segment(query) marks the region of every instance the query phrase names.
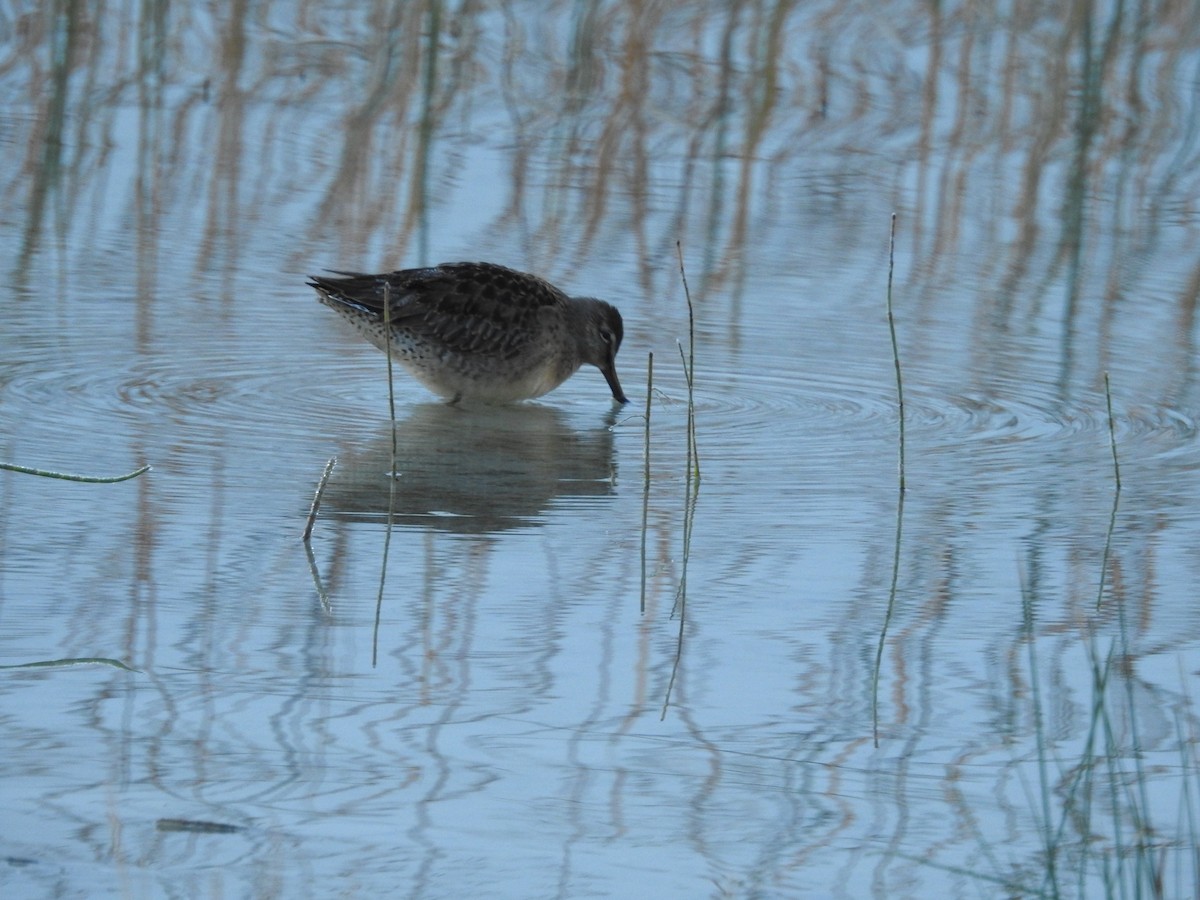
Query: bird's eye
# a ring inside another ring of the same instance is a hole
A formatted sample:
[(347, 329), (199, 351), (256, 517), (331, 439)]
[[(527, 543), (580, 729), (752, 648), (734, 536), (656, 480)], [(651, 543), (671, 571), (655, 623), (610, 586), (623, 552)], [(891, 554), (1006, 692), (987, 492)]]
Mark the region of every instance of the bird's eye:
[(606, 329), (601, 329), (600, 333), (601, 337), (605, 344), (610, 345), (613, 343), (613, 334), (610, 330)]

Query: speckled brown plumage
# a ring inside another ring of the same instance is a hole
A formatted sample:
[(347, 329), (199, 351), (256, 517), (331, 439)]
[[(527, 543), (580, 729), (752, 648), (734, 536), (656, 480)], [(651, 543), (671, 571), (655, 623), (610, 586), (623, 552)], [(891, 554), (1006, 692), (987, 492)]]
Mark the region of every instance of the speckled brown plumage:
[[(616, 375), (615, 358), (623, 337), (623, 321), (617, 308), (595, 298), (573, 298), (543, 279), (491, 263), (465, 262), (379, 274), (335, 273), (339, 277), (313, 276), (309, 284), (317, 290), (321, 302), (338, 312), (381, 350), (390, 344), (394, 358), (430, 389), (454, 403), (464, 399), (490, 403), (515, 401), (540, 396), (559, 386), (585, 363), (601, 369), (616, 401), (627, 402)], [(385, 334), (384, 301), (390, 296), (389, 331)]]

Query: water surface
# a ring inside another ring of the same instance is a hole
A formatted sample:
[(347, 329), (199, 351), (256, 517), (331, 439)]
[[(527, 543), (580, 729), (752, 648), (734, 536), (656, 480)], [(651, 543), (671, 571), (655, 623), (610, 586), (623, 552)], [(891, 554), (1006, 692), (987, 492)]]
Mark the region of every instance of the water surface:
[[(1098, 896), (1148, 893), (1158, 867), (1170, 896), (1193, 894), (1197, 770), (1198, 550), (1196, 335), (1200, 13), (1188, 6), (1095, 5), (1071, 14), (1026, 3), (875, 9), (855, 4), (262, 4), (210, 10), (68, 1), (0, 14), (1, 258), (9, 285), (0, 337), (0, 460), (98, 476), (154, 467), (136, 480), (99, 486), (0, 473), (0, 665), (1, 797), (4, 896), (815, 896)], [(451, 410), (398, 374), (393, 456), (384, 359), (316, 302), (304, 276), (323, 267), (378, 270), (461, 259), (491, 259), (617, 303), (627, 326), (618, 369), (632, 403), (617, 410), (598, 371), (584, 371), (541, 401), (503, 410)], [(891, 214), (897, 214), (892, 299), (903, 379), (906, 492), (898, 493), (900, 409), (887, 315)], [(694, 403), (700, 482), (688, 479), (686, 352), (692, 344), (677, 242), (694, 306)], [(337, 457), (308, 553), (300, 537), (319, 475)], [(655, 356), (648, 439), (645, 423), (648, 354)]]

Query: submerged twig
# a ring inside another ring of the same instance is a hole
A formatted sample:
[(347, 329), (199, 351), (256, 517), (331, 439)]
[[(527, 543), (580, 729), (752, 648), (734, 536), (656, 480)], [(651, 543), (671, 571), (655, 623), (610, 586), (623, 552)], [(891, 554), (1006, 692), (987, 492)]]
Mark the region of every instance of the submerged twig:
[(317, 486), (303, 533), (302, 539), (305, 543), (309, 542), (319, 509), (322, 497), (333, 470), (337, 462), (337, 456), (329, 458), (324, 469), (323, 474)]
[(150, 471), (151, 465), (145, 465), (131, 472), (122, 475), (109, 477), (99, 476), (89, 476), (65, 473), (23, 466), (11, 463), (0, 462), (0, 470), (10, 471), (55, 479), (86, 483), (115, 483), (129, 480)]

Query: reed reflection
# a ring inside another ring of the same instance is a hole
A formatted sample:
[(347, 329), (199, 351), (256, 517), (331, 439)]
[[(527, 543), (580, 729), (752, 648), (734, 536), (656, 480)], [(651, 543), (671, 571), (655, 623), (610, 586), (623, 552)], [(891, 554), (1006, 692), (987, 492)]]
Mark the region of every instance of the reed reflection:
[[(1066, 314), (1074, 316), (1084, 291), (1077, 275), (1089, 267), (1111, 303), (1135, 287), (1121, 265), (1127, 250), (1143, 258), (1172, 233), (1160, 226), (1180, 197), (1197, 193), (1190, 60), (1200, 38), (1200, 8), (1183, 3), (1156, 14), (1018, 4), (1000, 19), (979, 6), (914, 7), (900, 31), (855, 7), (755, 3), (668, 7), (601, 1), (581, 13), (566, 1), (528, 10), (513, 6), (372, 3), (330, 22), (304, 3), (265, 31), (237, 4), (217, 23), (192, 10), (167, 23), (164, 3), (119, 15), (91, 15), (93, 4), (64, 0), (28, 12), (0, 51), (0, 73), (17, 117), (10, 128), (25, 161), (0, 177), (0, 195), (26, 209), (21, 261), (43, 246), (47, 227), (84, 247), (101, 211), (135, 203), (146, 225), (168, 229), (199, 205), (205, 226), (171, 250), (232, 277), (252, 240), (277, 233), (280, 202), (304, 188), (303, 232), (294, 236), (297, 266), (307, 266), (316, 248), (348, 263), (430, 262), (432, 219), (465, 189), (482, 189), (475, 146), (484, 141), (505, 149), (499, 199), (471, 227), (513, 239), (525, 257), (513, 261), (555, 276), (589, 258), (615, 235), (632, 236), (645, 296), (659, 296), (672, 274), (658, 264), (683, 233), (699, 249), (697, 295), (728, 285), (736, 328), (742, 267), (757, 260), (783, 266), (793, 254), (795, 229), (814, 219), (835, 247), (860, 240), (870, 192), (911, 231), (916, 281), (936, 286), (966, 260), (1000, 284), (1000, 314), (1021, 314), (1067, 268)], [(1116, 196), (1113, 252), (1103, 252), (1086, 209), (1088, 197)], [(130, 107), (142, 117), (138, 169), (159, 174), (126, 182), (121, 150)], [(138, 54), (125, 54), (124, 32), (146, 36)]]

